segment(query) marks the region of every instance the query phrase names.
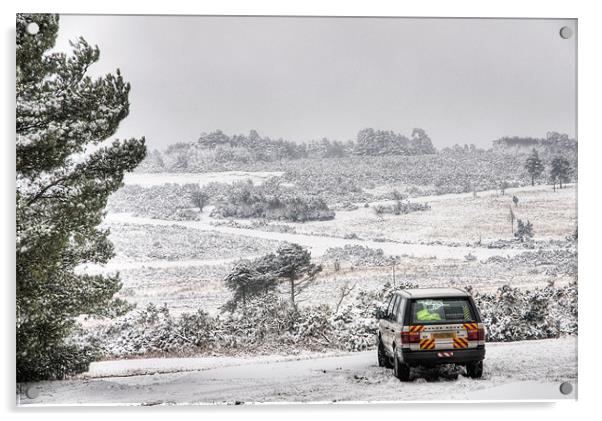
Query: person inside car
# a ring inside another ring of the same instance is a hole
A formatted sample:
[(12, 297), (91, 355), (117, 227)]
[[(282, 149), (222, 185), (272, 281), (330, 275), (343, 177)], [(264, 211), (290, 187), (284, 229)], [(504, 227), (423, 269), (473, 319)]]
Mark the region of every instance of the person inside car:
[(434, 321), (441, 320), (441, 316), (436, 311), (432, 312), (423, 304), (419, 302), (418, 306), (422, 307), (421, 309), (417, 309), (416, 316), (416, 320), (421, 321)]

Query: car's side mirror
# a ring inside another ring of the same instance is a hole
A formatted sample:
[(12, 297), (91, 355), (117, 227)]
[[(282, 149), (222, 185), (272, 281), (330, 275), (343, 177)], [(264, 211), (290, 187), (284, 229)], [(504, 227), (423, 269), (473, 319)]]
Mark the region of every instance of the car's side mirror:
[(378, 309), (377, 307), (375, 314), (376, 318), (380, 320), (381, 319), (386, 319), (386, 316), (385, 311), (383, 308), (379, 307)]

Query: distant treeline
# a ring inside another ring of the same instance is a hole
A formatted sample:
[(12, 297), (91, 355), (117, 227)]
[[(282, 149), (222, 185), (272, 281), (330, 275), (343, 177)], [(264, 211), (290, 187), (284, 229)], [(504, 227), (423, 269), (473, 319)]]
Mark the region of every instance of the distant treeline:
[(204, 167), (203, 163), (221, 164), (234, 163), (252, 163), (271, 162), (284, 160), (307, 159), (340, 158), (354, 156), (411, 156), (437, 153), (425, 131), (421, 129), (414, 129), (410, 137), (390, 131), (378, 130), (368, 128), (359, 131), (356, 140), (341, 141), (324, 138), (320, 140), (300, 143), (278, 138), (262, 137), (254, 129), (247, 135), (228, 135), (219, 130), (208, 133), (202, 133), (196, 142), (181, 142), (170, 145), (163, 153), (156, 150), (149, 154), (145, 162), (139, 170), (146, 171), (170, 170), (181, 171), (188, 169), (193, 170)]
[(569, 138), (568, 134), (563, 134), (555, 132), (548, 132), (545, 138), (519, 137), (503, 137), (497, 140), (493, 141), (493, 145), (494, 149), (522, 149), (527, 151), (531, 151), (534, 148), (540, 151), (546, 152), (553, 155), (560, 154), (560, 155), (575, 154), (577, 151), (577, 143), (576, 139)]
[(305, 143), (299, 143), (282, 139), (273, 139), (269, 137), (261, 137), (255, 130), (251, 130), (248, 136), (242, 135), (228, 136), (219, 130), (209, 133), (202, 133), (196, 144), (204, 149), (217, 150), (223, 155), (229, 155), (228, 158), (235, 158), (237, 148), (252, 152), (257, 160), (269, 161), (281, 159), (328, 158), (343, 157), (352, 155), (365, 156), (392, 155), (416, 155), (431, 154), (436, 152), (427, 134), (421, 129), (414, 129), (410, 138), (392, 131), (377, 130), (370, 128), (359, 131), (355, 141), (350, 140), (345, 142), (323, 138), (322, 140)]
[[(254, 129), (247, 135), (228, 135), (219, 130), (208, 133), (202, 133), (196, 142), (181, 142), (170, 145), (164, 152), (153, 150), (137, 171), (154, 172), (171, 171), (178, 172), (216, 171), (230, 169), (234, 166), (244, 164), (249, 165), (290, 160), (344, 158), (359, 156), (373, 157), (380, 156), (417, 156), (430, 155), (439, 153), (432, 143), (430, 138), (424, 130), (419, 128), (414, 129), (410, 137), (390, 131), (367, 128), (358, 132), (355, 140), (340, 141), (324, 138), (320, 140), (300, 143), (280, 138), (261, 137)], [(544, 157), (555, 155), (576, 156), (577, 143), (567, 135), (551, 132), (545, 138), (515, 137), (504, 137), (494, 141), (492, 149), (477, 148), (474, 144), (466, 145), (456, 145), (442, 149), (440, 153), (447, 154), (482, 154), (492, 150), (500, 153), (529, 152), (535, 147), (541, 152)]]

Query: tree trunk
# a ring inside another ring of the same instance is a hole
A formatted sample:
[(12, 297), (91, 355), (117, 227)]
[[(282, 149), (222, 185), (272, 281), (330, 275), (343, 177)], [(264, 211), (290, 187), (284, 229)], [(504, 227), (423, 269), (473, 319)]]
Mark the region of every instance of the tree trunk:
[(291, 303), (295, 308), (295, 281), (292, 279), (290, 279), (290, 293)]
[(243, 310), (243, 315), (245, 315), (246, 311), (246, 289), (243, 288), (242, 291)]
[(532, 176), (532, 181), (531, 179), (532, 183), (532, 186), (534, 186), (534, 176)]

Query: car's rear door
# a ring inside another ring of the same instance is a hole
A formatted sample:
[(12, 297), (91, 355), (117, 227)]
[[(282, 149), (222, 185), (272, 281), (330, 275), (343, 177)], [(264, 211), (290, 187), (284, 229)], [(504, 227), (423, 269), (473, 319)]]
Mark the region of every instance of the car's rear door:
[(481, 327), (477, 321), (476, 314), (472, 301), (465, 297), (446, 297), (442, 298), (435, 298), (412, 300), (413, 307), (410, 311), (411, 322), (410, 331), (420, 332), (420, 342), (410, 344), (410, 349), (417, 351), (467, 349), (475, 348), (480, 344), (478, 332)]

